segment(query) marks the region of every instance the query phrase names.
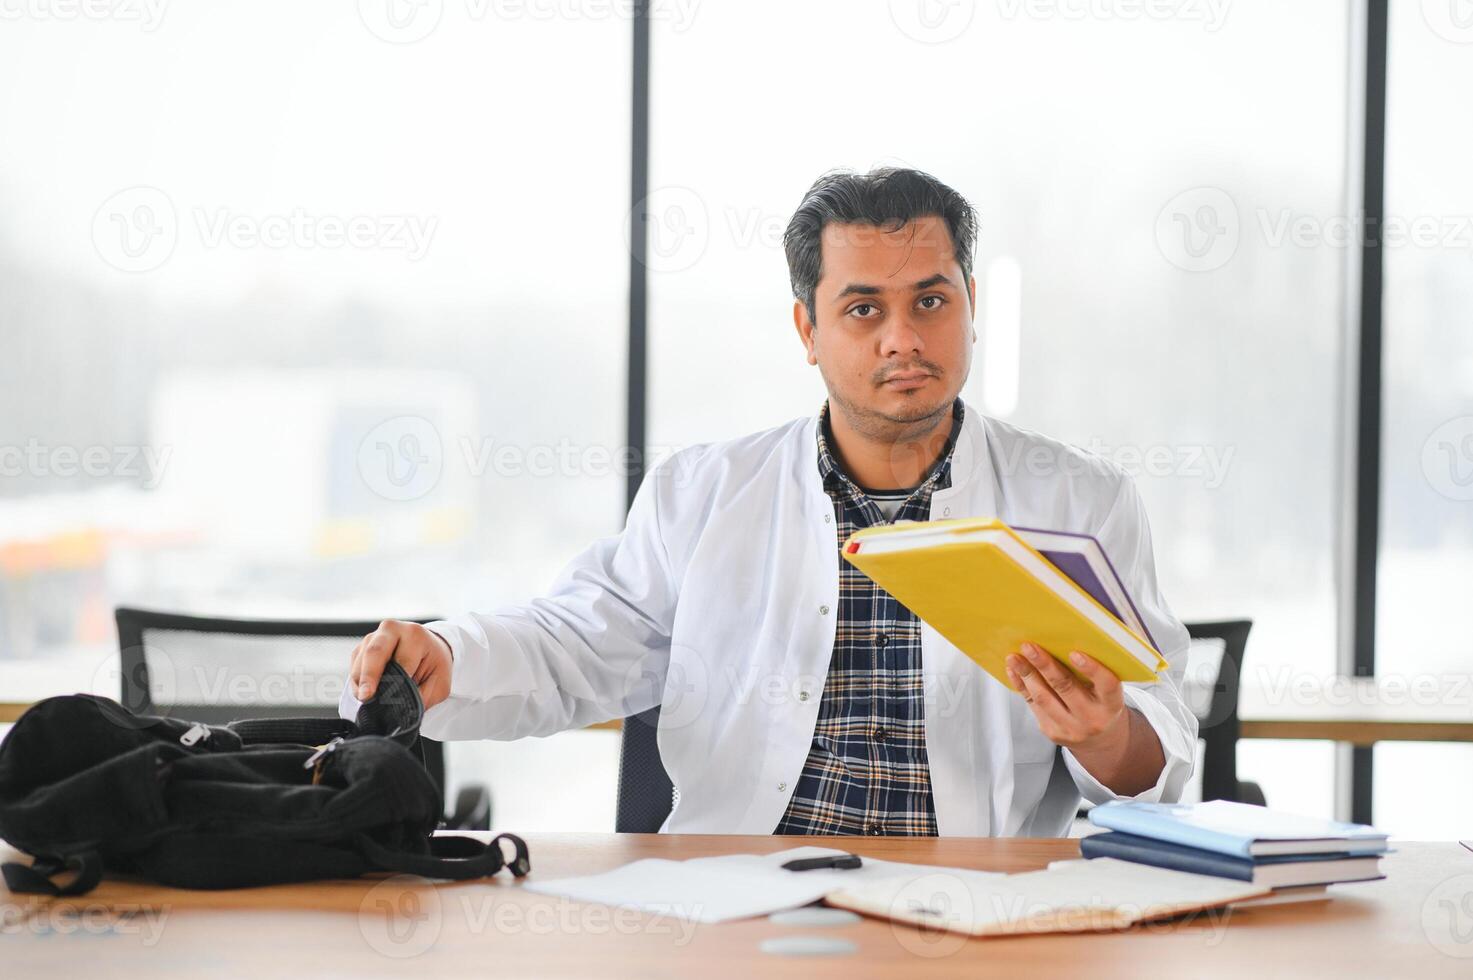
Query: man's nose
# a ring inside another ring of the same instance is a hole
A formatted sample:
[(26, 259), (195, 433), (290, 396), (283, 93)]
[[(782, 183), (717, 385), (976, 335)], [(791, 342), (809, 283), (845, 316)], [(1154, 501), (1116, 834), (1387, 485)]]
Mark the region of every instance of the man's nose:
[(881, 355), (887, 358), (894, 356), (906, 357), (913, 353), (918, 354), (924, 350), (924, 342), (921, 334), (912, 321), (909, 314), (901, 314), (890, 319), (881, 335)]

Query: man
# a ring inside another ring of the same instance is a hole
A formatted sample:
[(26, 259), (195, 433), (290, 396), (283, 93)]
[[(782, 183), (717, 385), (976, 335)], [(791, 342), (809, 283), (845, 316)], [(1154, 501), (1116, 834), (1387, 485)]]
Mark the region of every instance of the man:
[[(785, 233), (798, 337), (829, 392), (820, 414), (753, 435), (684, 449), (646, 475), (621, 534), (596, 542), (563, 571), (547, 596), (523, 605), (421, 626), (388, 621), (356, 647), (342, 710), (354, 711), (353, 692), (367, 698), (391, 657), (413, 674), (425, 698), (425, 734), (441, 739), (518, 738), (580, 727), (662, 705), (658, 747), (680, 796), (664, 830), (697, 833), (828, 833), (1058, 836), (1066, 831), (1080, 799), (1176, 800), (1192, 769), (1197, 725), (1179, 695), (1188, 637), (1157, 589), (1145, 512), (1130, 479), (1114, 465), (1041, 435), (978, 415), (957, 398), (969, 372), (973, 345), (975, 212), (961, 195), (923, 172), (888, 168), (866, 174), (830, 173), (811, 186)], [(975, 517), (1096, 536), (1116, 567), (1171, 667), (1154, 685), (1124, 685), (1085, 652), (1068, 651), (1077, 674), (1031, 644), (1008, 659), (1012, 690), (1000, 684), (839, 556), (839, 546), (853, 529), (887, 521)]]

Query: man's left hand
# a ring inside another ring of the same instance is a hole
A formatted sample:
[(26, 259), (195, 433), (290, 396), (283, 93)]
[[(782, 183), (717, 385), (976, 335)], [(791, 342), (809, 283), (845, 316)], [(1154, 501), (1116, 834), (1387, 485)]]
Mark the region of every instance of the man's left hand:
[(1071, 652), (1070, 660), (1082, 676), (1082, 680), (1036, 644), (1024, 643), (1020, 654), (1010, 655), (1005, 663), (1011, 684), (1027, 701), (1044, 734), (1054, 743), (1074, 749), (1094, 749), (1121, 744), (1129, 739), (1130, 720), (1124, 704), (1121, 682), (1109, 669), (1096, 660), (1078, 651)]

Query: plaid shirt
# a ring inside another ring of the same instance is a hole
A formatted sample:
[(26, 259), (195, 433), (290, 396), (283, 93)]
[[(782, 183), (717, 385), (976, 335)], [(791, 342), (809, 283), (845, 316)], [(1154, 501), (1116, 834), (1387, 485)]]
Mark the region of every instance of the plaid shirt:
[[(836, 637), (810, 752), (785, 814), (774, 832), (778, 834), (937, 835), (926, 748), (920, 622), (909, 610), (843, 558), (839, 560), (840, 590)], [(858, 528), (887, 523), (877, 504), (843, 473), (829, 449), (828, 402), (824, 402), (818, 429), (818, 467), (836, 512), (836, 549)], [(894, 520), (929, 520), (932, 491), (949, 487), (952, 450), (964, 416), (961, 399), (954, 401), (952, 434), (931, 474), (910, 493)]]

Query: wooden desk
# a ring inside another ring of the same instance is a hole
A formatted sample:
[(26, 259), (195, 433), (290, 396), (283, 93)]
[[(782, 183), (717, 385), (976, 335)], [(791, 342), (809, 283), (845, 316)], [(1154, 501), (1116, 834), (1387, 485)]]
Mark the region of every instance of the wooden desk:
[[(5, 934), (0, 957), (6, 977), (63, 976), (106, 961), (108, 976), (324, 976), (703, 977), (927, 976), (1252, 977), (1467, 977), (1473, 974), (1473, 852), (1450, 843), (1405, 843), (1384, 860), (1387, 880), (1334, 887), (1334, 900), (1299, 906), (1239, 910), (1177, 922), (1143, 925), (1119, 933), (967, 939), (872, 919), (824, 931), (775, 925), (764, 919), (703, 926), (536, 895), (500, 878), (495, 881), (436, 885), (410, 879), (361, 880), (223, 892), (191, 892), (110, 880), (89, 896), (50, 904), (0, 892)], [(764, 852), (812, 842), (853, 849), (878, 858), (1006, 871), (1034, 870), (1057, 858), (1077, 857), (1077, 841), (1051, 839), (805, 839), (762, 837), (528, 834), (536, 876), (547, 878), (600, 871), (644, 857), (684, 858), (734, 852)], [(823, 958), (783, 958), (760, 953), (759, 942), (770, 937), (817, 934), (855, 942), (858, 954)]]
[(1422, 741), (1473, 742), (1473, 685), (1459, 683), (1463, 678), (1428, 678), (1428, 686), (1413, 686), (1394, 677), (1342, 679), (1322, 688), (1294, 691), (1291, 684), (1273, 688), (1245, 685), (1239, 692), (1240, 738), (1333, 740), (1368, 747), (1380, 741)]

